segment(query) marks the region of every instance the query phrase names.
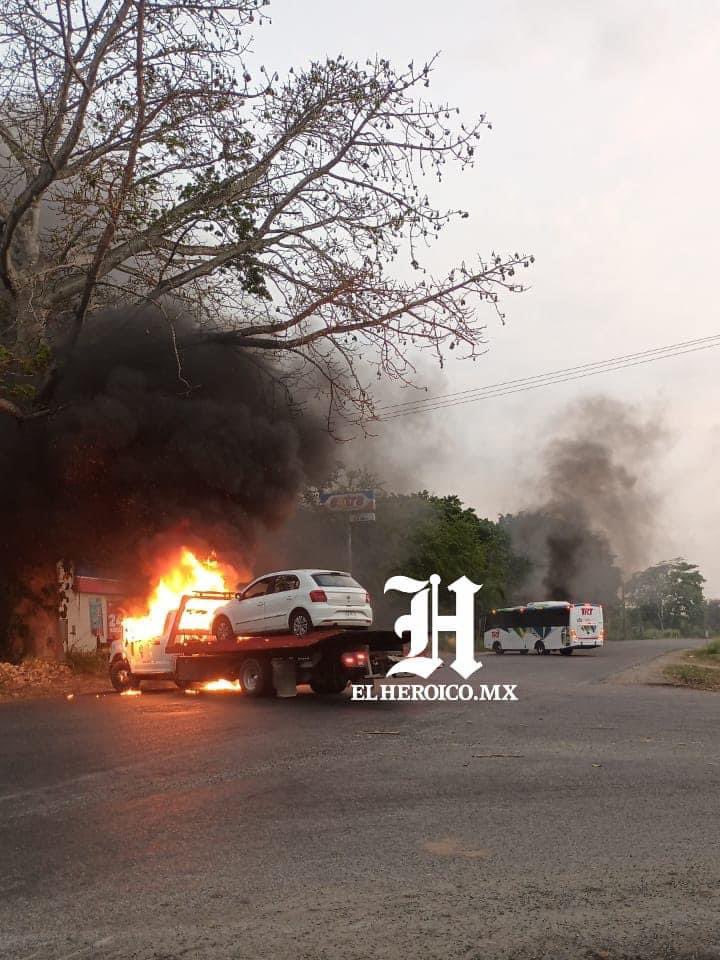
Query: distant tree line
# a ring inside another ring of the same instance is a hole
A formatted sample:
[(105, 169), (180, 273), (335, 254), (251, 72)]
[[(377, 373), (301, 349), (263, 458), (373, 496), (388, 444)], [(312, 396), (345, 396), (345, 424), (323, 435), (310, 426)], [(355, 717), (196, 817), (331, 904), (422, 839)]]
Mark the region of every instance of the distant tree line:
[[(371, 592), (378, 625), (388, 627), (407, 607), (407, 597), (383, 594), (384, 582), (396, 573), (424, 580), (432, 573), (440, 575), (444, 589), (462, 574), (483, 585), (478, 601), (481, 609), (545, 599), (557, 599), (548, 583), (547, 554), (542, 552), (541, 544), (578, 536), (575, 529), (563, 530), (560, 520), (540, 512), (501, 516), (497, 521), (482, 517), (456, 495), (436, 496), (424, 490), (409, 494), (391, 493), (371, 472), (341, 469), (326, 481), (325, 490), (359, 490), (373, 488), (376, 492), (375, 521), (352, 524), (352, 573)], [(654, 565), (629, 577), (624, 584), (610, 545), (601, 535), (583, 530), (571, 599), (603, 603), (608, 636), (616, 639), (642, 636), (650, 632), (671, 632), (686, 635), (720, 632), (720, 600), (706, 601), (703, 590), (704, 578), (696, 565), (680, 558)], [(347, 514), (331, 512), (319, 504), (317, 487), (307, 491), (304, 504), (287, 525), (265, 540), (256, 559), (257, 569), (317, 565), (346, 569), (349, 565)], [(452, 608), (452, 597), (445, 591), (441, 596), (441, 607)]]
[[(661, 562), (633, 575), (626, 584), (624, 593), (625, 609), (631, 632), (635, 635), (644, 633), (649, 630), (662, 632), (671, 631), (686, 635), (702, 634), (705, 630), (717, 629), (719, 601), (706, 601), (703, 586), (705, 579), (696, 565), (680, 557), (672, 560)], [(711, 617), (717, 622), (711, 626)]]
[[(371, 593), (378, 626), (391, 626), (395, 617), (407, 609), (407, 598), (383, 593), (385, 580), (400, 573), (421, 580), (436, 572), (442, 579), (441, 607), (451, 608), (451, 598), (443, 588), (464, 574), (482, 586), (481, 603), (485, 609), (509, 603), (513, 591), (518, 589), (529, 568), (528, 562), (513, 551), (509, 533), (497, 522), (481, 517), (454, 495), (439, 497), (423, 491), (411, 494), (384, 493), (374, 478), (359, 471), (344, 476), (343, 489), (375, 487), (378, 491), (374, 522), (352, 523), (352, 573)], [(263, 543), (256, 562), (257, 569), (271, 565), (306, 566), (315, 565), (348, 569), (348, 514), (329, 512), (317, 502), (316, 491), (310, 491), (305, 503), (287, 525)]]

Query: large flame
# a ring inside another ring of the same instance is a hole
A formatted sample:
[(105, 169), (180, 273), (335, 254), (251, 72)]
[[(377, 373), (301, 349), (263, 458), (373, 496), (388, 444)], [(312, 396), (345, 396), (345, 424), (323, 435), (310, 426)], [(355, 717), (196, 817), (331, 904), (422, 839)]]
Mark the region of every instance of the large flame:
[(234, 692), (241, 691), (242, 688), (239, 680), (218, 679), (204, 683), (201, 688), (201, 690), (215, 692), (219, 691)]
[[(140, 642), (153, 639), (162, 635), (168, 613), (177, 609), (183, 595), (196, 591), (229, 592), (234, 590), (238, 580), (237, 573), (229, 566), (220, 564), (214, 559), (201, 560), (189, 549), (184, 547), (171, 559), (147, 602), (147, 612), (139, 616), (124, 618), (123, 625), (126, 642)], [(198, 611), (204, 621), (208, 620), (207, 610)], [(199, 623), (195, 626), (208, 628), (207, 622)], [(188, 609), (187, 617), (192, 618), (194, 610)], [(212, 602), (204, 601), (203, 606), (207, 608)], [(218, 600), (216, 606), (224, 601)]]

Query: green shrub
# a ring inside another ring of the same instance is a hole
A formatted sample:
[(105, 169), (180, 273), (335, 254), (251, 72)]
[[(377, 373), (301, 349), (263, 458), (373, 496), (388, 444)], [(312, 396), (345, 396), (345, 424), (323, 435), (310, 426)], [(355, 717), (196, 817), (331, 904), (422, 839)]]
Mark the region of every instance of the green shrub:
[(81, 651), (70, 648), (65, 654), (65, 661), (74, 673), (91, 675), (98, 674), (104, 674), (108, 668), (108, 654), (96, 651)]
[(646, 639), (679, 639), (682, 635), (680, 630), (672, 628), (662, 630), (654, 628), (647, 628), (643, 630), (643, 637)]
[(703, 648), (702, 648), (697, 652), (706, 656), (720, 657), (720, 638), (711, 641)]

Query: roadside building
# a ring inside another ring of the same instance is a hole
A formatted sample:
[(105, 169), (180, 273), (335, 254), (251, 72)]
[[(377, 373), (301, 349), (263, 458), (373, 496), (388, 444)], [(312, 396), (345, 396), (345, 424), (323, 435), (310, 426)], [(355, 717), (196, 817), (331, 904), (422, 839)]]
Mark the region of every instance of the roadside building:
[(59, 616), (60, 634), (64, 649), (85, 652), (91, 652), (107, 648), (113, 640), (120, 637), (122, 626), (122, 615), (124, 599), (127, 595), (127, 587), (122, 581), (92, 567), (60, 561), (57, 565), (59, 590)]

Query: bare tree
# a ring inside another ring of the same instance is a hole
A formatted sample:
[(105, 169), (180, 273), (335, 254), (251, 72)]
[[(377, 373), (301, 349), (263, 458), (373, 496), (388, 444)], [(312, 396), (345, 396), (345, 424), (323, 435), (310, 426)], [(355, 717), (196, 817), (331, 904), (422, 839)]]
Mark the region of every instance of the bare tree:
[[(513, 274), (532, 259), (518, 255), (464, 261), (439, 277), (421, 265), (425, 246), (461, 211), (436, 209), (422, 185), (425, 175), (442, 178), (445, 166), (470, 167), (484, 118), (466, 127), (452, 108), (424, 100), (433, 63), (396, 70), (384, 58), (357, 64), (337, 56), (281, 78), (261, 65), (250, 68), (247, 38), (250, 25), (264, 23), (263, 0), (5, 0), (0, 13), (0, 141), (0, 404), (20, 417), (51, 406), (64, 363), (90, 313), (110, 307), (152, 307), (168, 312), (169, 342), (181, 365), (183, 352), (206, 340), (297, 358), (323, 376), (334, 404), (352, 403), (362, 416), (373, 415), (365, 381), (369, 368), (407, 382), (412, 379), (411, 346), (431, 348), (440, 358), (444, 348), (462, 347), (474, 356), (484, 340), (478, 307), (483, 301), (497, 311), (501, 291), (518, 289)], [(171, 316), (185, 308), (197, 319), (193, 335), (176, 339)]]

